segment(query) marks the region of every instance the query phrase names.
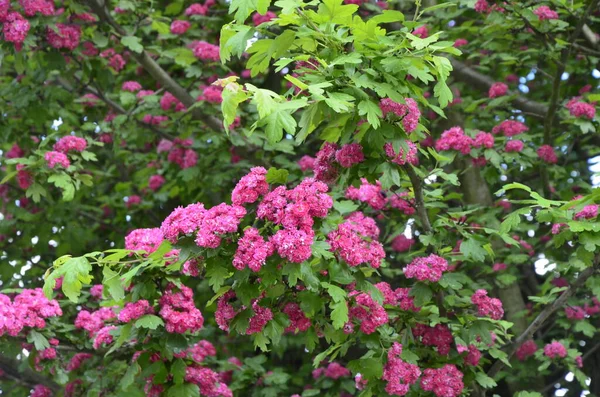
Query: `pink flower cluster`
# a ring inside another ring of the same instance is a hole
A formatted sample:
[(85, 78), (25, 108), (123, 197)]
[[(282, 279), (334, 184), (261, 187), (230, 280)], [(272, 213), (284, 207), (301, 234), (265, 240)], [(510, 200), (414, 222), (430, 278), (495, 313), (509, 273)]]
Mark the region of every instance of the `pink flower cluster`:
[(233, 397), (233, 394), (226, 384), (221, 382), (219, 374), (207, 368), (195, 365), (186, 367), (185, 381), (195, 384), (199, 387), (200, 395), (211, 397)]
[(83, 138), (72, 136), (66, 136), (59, 139), (53, 146), (54, 150), (65, 154), (70, 151), (74, 151), (81, 152), (85, 150), (87, 146), (87, 141)]
[(414, 278), (420, 281), (428, 280), (435, 283), (441, 279), (443, 272), (448, 271), (448, 262), (441, 257), (434, 254), (432, 254), (426, 257), (420, 257), (413, 259), (413, 261), (403, 269), (405, 276), (410, 279)]
[(464, 359), (465, 364), (471, 366), (477, 366), (482, 356), (481, 352), (475, 345), (471, 344), (468, 348), (462, 345), (457, 345), (457, 349), (459, 353), (468, 352)]
[(276, 14), (275, 13), (271, 11), (267, 11), (264, 15), (262, 15), (257, 12), (253, 14), (252, 19), (254, 25), (257, 26), (261, 25), (263, 23), (270, 22), (271, 20), (276, 18)]
[(387, 156), (392, 159), (391, 161), (396, 164), (401, 165), (409, 164), (416, 165), (418, 164), (417, 149), (416, 145), (410, 141), (405, 141), (408, 148), (408, 152), (406, 154), (403, 147), (399, 147), (398, 154), (394, 149), (393, 144), (389, 142), (384, 145), (384, 149)]
[(235, 205), (243, 205), (249, 203), (253, 203), (257, 201), (259, 196), (263, 196), (269, 192), (269, 186), (266, 180), (267, 170), (262, 167), (255, 167), (251, 169), (250, 173), (241, 178), (239, 182), (236, 185), (232, 192), (232, 203)]
[(544, 346), (544, 355), (552, 359), (557, 357), (564, 358), (568, 355), (567, 350), (565, 346), (561, 343), (557, 341), (554, 341)]
[(220, 245), (222, 240), (221, 236), (228, 233), (233, 233), (237, 231), (240, 221), (246, 214), (246, 210), (240, 206), (232, 206), (222, 203), (204, 212), (202, 217), (198, 226), (198, 232), (195, 241), (199, 247), (210, 248), (216, 248)]
[(555, 164), (558, 162), (558, 158), (552, 146), (548, 145), (543, 145), (538, 148), (537, 153), (540, 159), (549, 164)]
[(493, 127), (492, 132), (494, 134), (502, 133), (505, 137), (511, 137), (520, 134), (529, 130), (527, 126), (520, 122), (515, 120), (506, 120)]
[(322, 376), (335, 380), (345, 377), (349, 377), (351, 374), (350, 370), (349, 370), (340, 364), (336, 362), (330, 362), (326, 368), (322, 367), (316, 369), (312, 371), (312, 377), (316, 380)]
[(516, 354), (518, 360), (523, 361), (527, 359), (529, 357), (534, 355), (534, 354), (537, 350), (537, 346), (533, 340), (529, 340), (525, 342), (517, 349)]
[(96, 336), (100, 330), (104, 328), (106, 321), (116, 318), (116, 315), (112, 307), (102, 307), (97, 310), (90, 313), (88, 310), (82, 310), (78, 313), (74, 323), (75, 327), (83, 329), (88, 332), (88, 335), (92, 338)]
[(409, 251), (414, 244), (415, 244), (415, 240), (407, 238), (405, 235), (401, 234), (397, 236), (392, 240), (391, 247), (394, 251), (399, 252), (404, 252)]
[(174, 106), (176, 112), (180, 112), (185, 110), (186, 108), (184, 104), (172, 94), (167, 90), (163, 95), (160, 100), (160, 106), (162, 110), (167, 111), (171, 110)]
[(166, 323), (165, 327), (167, 332), (172, 333), (184, 333), (188, 331), (192, 333), (196, 333), (203, 327), (204, 319), (200, 311), (195, 307), (193, 299), (193, 291), (188, 287), (181, 285), (178, 292), (174, 292), (174, 285), (169, 285), (167, 289), (159, 301), (161, 308), (159, 313)]
[[(415, 100), (411, 98), (405, 98), (405, 104), (398, 103), (388, 98), (385, 98), (380, 100), (379, 106), (385, 118), (390, 113), (401, 119), (403, 126), (407, 134), (413, 132), (417, 127), (421, 113)], [(427, 31), (425, 25), (418, 29), (425, 28), (425, 36)], [(416, 35), (417, 29), (412, 33)]]
[(378, 180), (375, 184), (370, 184), (366, 178), (361, 178), (361, 186), (357, 188), (353, 186), (348, 187), (346, 191), (346, 198), (353, 200), (361, 201), (366, 203), (374, 209), (377, 210), (383, 210), (388, 201), (382, 191), (381, 184)]
[(45, 153), (44, 157), (48, 167), (53, 169), (57, 165), (59, 165), (66, 169), (70, 166), (70, 162), (66, 154), (60, 152), (54, 151), (50, 151)]
[(506, 142), (505, 146), (505, 150), (507, 153), (514, 152), (520, 152), (523, 150), (524, 144), (522, 141), (518, 140), (510, 140)]
[(481, 316), (488, 316), (495, 320), (499, 320), (504, 316), (504, 311), (502, 306), (502, 302), (496, 298), (491, 298), (487, 296), (488, 292), (482, 289), (478, 289), (471, 297), (471, 302), (477, 306), (478, 306), (478, 314)]
[(20, 49), (22, 44), (27, 36), (30, 29), (30, 23), (22, 15), (17, 12), (9, 12), (5, 18), (1, 18), (0, 20), (3, 24), (3, 32), (5, 41), (14, 43), (16, 48)]
[(386, 392), (391, 395), (403, 396), (407, 394), (411, 385), (415, 384), (422, 373), (417, 365), (406, 363), (401, 358), (402, 350), (402, 346), (399, 342), (394, 342), (387, 355), (388, 359), (383, 371), (382, 379), (387, 381)]
[(317, 180), (327, 183), (333, 182), (338, 177), (338, 170), (335, 166), (335, 155), (337, 148), (336, 144), (327, 142), (323, 146), (317, 153), (313, 165), (314, 175)]
[(572, 116), (580, 118), (584, 117), (590, 119), (594, 119), (596, 113), (596, 109), (594, 105), (579, 100), (581, 97), (575, 97), (566, 104), (566, 106)]
[(389, 320), (386, 310), (367, 293), (356, 291), (349, 293), (349, 297), (354, 297), (355, 303), (349, 310), (349, 322), (344, 327), (344, 331), (348, 333), (353, 331), (354, 328), (351, 322), (355, 321), (359, 323), (361, 332), (367, 334), (371, 334), (376, 331), (378, 327), (387, 323)]
[(191, 204), (185, 207), (178, 207), (168, 215), (162, 223), (160, 229), (164, 237), (172, 243), (176, 243), (180, 235), (189, 235), (197, 230), (206, 211), (203, 204), (199, 203)]
[(327, 237), (332, 252), (337, 252), (342, 259), (350, 266), (354, 267), (364, 263), (368, 264), (374, 268), (379, 268), (381, 262), (385, 257), (385, 252), (381, 243), (377, 240), (380, 232), (374, 220), (360, 212), (355, 212), (348, 217), (344, 222), (339, 225), (337, 229), (329, 233)]
[(187, 32), (187, 30), (191, 27), (191, 23), (189, 21), (181, 20), (176, 20), (171, 23), (170, 30), (171, 33), (177, 35), (181, 35)]
[[(167, 160), (172, 163), (177, 164), (180, 168), (185, 169), (190, 168), (196, 165), (198, 160), (198, 157), (196, 153), (191, 147), (194, 142), (190, 139), (185, 139), (176, 138), (173, 142), (163, 139), (159, 144), (157, 148), (157, 153), (165, 152), (169, 152), (168, 155)], [(154, 116), (158, 118), (162, 116)]]
[(557, 12), (549, 8), (548, 6), (542, 5), (534, 10), (533, 13), (538, 16), (538, 17), (540, 21), (545, 20), (559, 19), (559, 16)]
[(106, 326), (100, 329), (96, 334), (93, 343), (93, 347), (96, 351), (103, 345), (107, 345), (113, 342), (113, 336), (109, 333), (118, 328), (113, 325), (110, 326)]
[(308, 318), (306, 316), (297, 303), (290, 302), (286, 304), (282, 311), (283, 313), (287, 314), (290, 321), (290, 326), (286, 327), (285, 332), (292, 333), (304, 332), (310, 328), (311, 324), (311, 320)]
[[(229, 291), (217, 300), (217, 309), (215, 313), (215, 319), (220, 329), (227, 332), (229, 331), (229, 322), (239, 313), (247, 308), (242, 305), (237, 311), (229, 302), (236, 297), (235, 293), (233, 291)], [(260, 306), (258, 298), (252, 302), (252, 308), (253, 314), (249, 321), (249, 324), (245, 334), (249, 335), (254, 334), (262, 331), (267, 323), (273, 319), (273, 315), (271, 309)]]
[(43, 385), (36, 385), (33, 390), (29, 397), (51, 397), (55, 394), (54, 393), (50, 388)]
[(436, 150), (440, 151), (449, 150), (455, 150), (460, 152), (463, 154), (469, 154), (473, 148), (477, 148), (481, 147), (490, 148), (494, 146), (494, 138), (491, 134), (483, 132), (479, 132), (474, 139), (465, 134), (462, 128), (458, 127), (454, 127), (443, 132), (440, 138), (436, 141), (435, 146)]
[(252, 305), (253, 316), (250, 318), (248, 327), (246, 331), (246, 335), (250, 335), (261, 332), (269, 321), (273, 320), (273, 315), (271, 309), (264, 307), (260, 306), (258, 300), (255, 300)]
[(148, 254), (152, 253), (158, 249), (164, 238), (160, 228), (147, 228), (145, 229), (136, 229), (130, 232), (125, 238), (125, 248), (129, 250), (143, 250)]
[(11, 336), (17, 336), (25, 327), (36, 328), (43, 328), (47, 325), (45, 319), (62, 315), (62, 311), (56, 300), (48, 300), (40, 287), (35, 289), (24, 289), (12, 300), (6, 295), (0, 293), (0, 336), (7, 334)]
[(235, 268), (242, 271), (246, 266), (254, 272), (258, 272), (265, 263), (266, 259), (267, 258), (274, 253), (274, 248), (272, 243), (264, 240), (260, 234), (258, 229), (251, 227), (244, 230), (244, 235), (238, 242), (238, 246), (232, 263)]
[(420, 382), (421, 388), (426, 391), (430, 391), (439, 397), (457, 397), (462, 394), (464, 387), (463, 380), (463, 373), (458, 370), (454, 364), (447, 364), (442, 367), (435, 369), (425, 369)]
[(576, 306), (567, 306), (565, 309), (565, 314), (568, 319), (575, 320), (582, 320), (584, 319), (586, 315), (586, 311), (582, 307)]
[(312, 157), (307, 155), (304, 155), (298, 162), (299, 166), (302, 171), (313, 170), (314, 168), (315, 158)]
[(421, 309), (414, 305), (414, 297), (409, 295), (411, 289), (407, 288), (397, 288), (393, 291), (391, 287), (387, 282), (380, 282), (374, 285), (381, 292), (384, 297), (384, 302), (382, 302), (386, 305), (397, 306), (406, 311), (412, 311), (417, 312)]
[(57, 32), (50, 28), (48, 28), (46, 37), (48, 41), (51, 46), (57, 49), (65, 48), (71, 51), (75, 49), (79, 44), (80, 39), (82, 31), (80, 25), (66, 25), (59, 22), (56, 26)]
[(156, 174), (158, 175), (152, 175), (149, 179), (148, 186), (151, 190), (156, 191), (166, 182), (165, 178), (161, 175)]
[(142, 88), (141, 84), (136, 81), (127, 81), (122, 84), (121, 90), (131, 92), (137, 92), (141, 90)]
[(175, 353), (174, 356), (180, 358), (190, 357), (193, 360), (199, 364), (203, 362), (206, 357), (212, 356), (216, 356), (216, 350), (213, 344), (206, 340), (201, 340), (195, 344), (179, 353)]
[(406, 215), (411, 215), (415, 213), (414, 200), (413, 198), (409, 198), (409, 192), (401, 192), (399, 193), (394, 193), (390, 196), (389, 201), (391, 207), (400, 211)]
[(31, 17), (38, 13), (45, 16), (50, 16), (54, 15), (55, 11), (54, 2), (51, 0), (19, 0), (19, 4), (23, 7), (25, 15)]
[(488, 94), (489, 98), (494, 98), (504, 96), (507, 94), (508, 90), (508, 86), (506, 84), (499, 82), (495, 82), (489, 89), (489, 90)]
[(211, 103), (218, 104), (222, 103), (223, 98), (222, 97), (222, 87), (212, 85), (204, 87), (201, 87), (203, 93), (197, 97), (197, 101), (205, 101)]
[(185, 11), (185, 16), (199, 15), (206, 16), (208, 12), (208, 6), (200, 4), (201, 3), (193, 3), (195, 4), (191, 4)]
[(595, 204), (590, 204), (592, 205), (587, 205), (580, 211), (575, 214), (574, 214), (573, 218), (574, 220), (585, 219), (593, 219), (597, 217), (600, 206)]
[(426, 346), (435, 346), (440, 355), (445, 355), (449, 354), (451, 345), (453, 341), (453, 337), (449, 327), (443, 324), (438, 324), (433, 327), (418, 323), (412, 330), (414, 337), (421, 337), (421, 343)]
[(93, 356), (93, 355), (89, 353), (76, 353), (70, 360), (66, 366), (66, 368), (67, 372), (71, 372), (76, 370), (80, 368), (84, 361), (86, 361), (94, 357)]
[(194, 45), (192, 49), (195, 57), (201, 60), (206, 61), (212, 61), (216, 62), (220, 60), (220, 53), (219, 46), (214, 45), (203, 41), (199, 41), (194, 43)]
[(147, 314), (151, 314), (155, 311), (147, 300), (139, 300), (139, 301), (127, 303), (123, 309), (119, 312), (118, 316), (118, 320), (124, 323), (127, 323), (138, 319), (143, 316)]
[(364, 161), (364, 157), (363, 150), (362, 146), (358, 143), (353, 143), (349, 144), (343, 145), (341, 149), (337, 150), (335, 154), (335, 158), (340, 165), (345, 168), (350, 168), (352, 165), (360, 163)]

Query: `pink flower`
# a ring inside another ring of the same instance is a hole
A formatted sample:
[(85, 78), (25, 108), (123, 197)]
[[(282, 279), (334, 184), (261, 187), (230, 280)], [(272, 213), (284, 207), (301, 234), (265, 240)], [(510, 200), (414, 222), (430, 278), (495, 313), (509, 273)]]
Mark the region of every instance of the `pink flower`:
[(109, 325), (111, 326), (106, 326), (100, 329), (95, 335), (93, 342), (93, 347), (96, 351), (103, 345), (107, 345), (113, 342), (113, 336), (109, 333), (113, 330), (117, 329), (117, 326)]
[(409, 192), (402, 192), (400, 193), (395, 193), (390, 196), (388, 201), (391, 207), (400, 211), (406, 215), (411, 215), (415, 213), (414, 203), (414, 199), (409, 197)]
[(236, 185), (232, 192), (232, 203), (235, 205), (242, 205), (256, 202), (260, 196), (266, 195), (269, 191), (269, 186), (266, 180), (267, 170), (262, 167), (255, 167), (251, 169), (250, 173), (241, 178), (239, 182)]
[(204, 101), (212, 103), (218, 104), (222, 103), (222, 88), (218, 86), (211, 85), (204, 88), (202, 94), (196, 99), (199, 101)]
[(348, 369), (336, 362), (330, 362), (324, 372), (324, 376), (335, 380), (343, 377), (347, 377), (351, 375), (350, 371)]
[(57, 165), (61, 165), (62, 167), (66, 169), (70, 166), (70, 162), (67, 156), (63, 153), (55, 151), (50, 151), (45, 153), (44, 157), (46, 161), (49, 168), (53, 168)]
[(538, 17), (540, 21), (545, 20), (559, 19), (559, 16), (557, 12), (550, 9), (548, 6), (542, 5), (534, 10), (533, 13), (538, 16)]
[(337, 150), (335, 154), (335, 158), (340, 165), (345, 168), (350, 168), (352, 165), (360, 163), (364, 161), (364, 156), (362, 147), (359, 143), (345, 144), (341, 149)]
[(311, 230), (306, 231), (302, 230), (286, 229), (280, 229), (275, 235), (271, 237), (270, 241), (273, 245), (281, 257), (288, 260), (293, 263), (301, 263), (310, 258), (312, 254), (311, 248), (314, 237), (314, 232)]
[(582, 320), (585, 318), (586, 314), (585, 310), (581, 307), (577, 306), (567, 306), (565, 309), (565, 314), (568, 319), (575, 320)]
[(19, 0), (19, 4), (23, 7), (25, 15), (31, 17), (38, 13), (45, 16), (52, 16), (55, 12), (54, 1), (50, 0)]
[(475, 137), (473, 144), (473, 146), (478, 148), (479, 147), (492, 148), (494, 144), (494, 137), (492, 134), (484, 132), (479, 132)]
[(567, 350), (564, 345), (557, 341), (553, 341), (545, 346), (544, 349), (544, 355), (545, 355), (551, 359), (558, 357), (563, 358), (567, 356)]
[(93, 358), (93, 355), (89, 353), (76, 353), (71, 359), (67, 365), (66, 368), (67, 372), (69, 372), (77, 370), (83, 363), (83, 362)]
[(525, 342), (517, 349), (516, 354), (517, 358), (521, 361), (523, 361), (534, 354), (537, 350), (537, 346), (533, 340), (529, 340)]
[(495, 263), (493, 266), (492, 270), (495, 272), (499, 272), (507, 269), (507, 265), (503, 263)]
[(468, 352), (466, 356), (464, 358), (465, 365), (476, 366), (478, 365), (482, 355), (481, 351), (479, 351), (475, 345), (471, 344), (468, 348)]
[(492, 128), (492, 133), (495, 134), (501, 133), (505, 136), (510, 137), (520, 134), (529, 130), (527, 126), (520, 122), (513, 120), (506, 120)]
[(478, 306), (478, 314), (481, 316), (488, 316), (495, 320), (499, 320), (503, 317), (504, 313), (502, 303), (499, 299), (495, 298), (491, 298), (487, 296), (487, 290), (480, 289), (475, 292), (471, 297), (471, 302), (477, 306)]
[(273, 254), (274, 248), (272, 244), (264, 240), (260, 234), (258, 229), (251, 227), (244, 230), (244, 235), (238, 242), (238, 246), (232, 262), (233, 266), (238, 270), (242, 270), (246, 268), (246, 266), (254, 272), (258, 272), (265, 263), (266, 259)]
[(506, 84), (499, 82), (495, 82), (490, 88), (488, 94), (489, 98), (494, 98), (504, 96), (507, 94), (508, 90), (508, 86)]
[(338, 177), (338, 170), (334, 167), (335, 155), (338, 145), (328, 142), (323, 145), (323, 147), (317, 152), (313, 167), (315, 178), (320, 181), (327, 183), (333, 182)]
[(151, 190), (156, 191), (164, 184), (166, 180), (165, 179), (162, 175), (152, 175), (149, 179), (148, 185)]
[(402, 123), (406, 133), (412, 133), (417, 127), (421, 113), (416, 102), (411, 98), (405, 98), (405, 104), (398, 103), (388, 98), (380, 100), (379, 106), (385, 118), (390, 113), (402, 119)]
[(241, 219), (246, 215), (246, 211), (243, 207), (234, 205), (230, 206), (222, 203), (204, 212), (200, 220), (199, 229), (195, 239), (196, 244), (200, 247), (209, 248), (217, 248), (221, 242), (221, 236), (228, 233), (233, 233), (237, 231)]
[(306, 316), (297, 303), (293, 303), (289, 302), (291, 303), (287, 303), (282, 312), (286, 314), (290, 320), (290, 324), (285, 330), (285, 332), (292, 333), (303, 332), (309, 329), (311, 325), (311, 320), (306, 317)]
[(428, 29), (426, 25), (423, 25), (419, 27), (415, 29), (414, 29), (412, 33), (413, 35), (423, 39), (428, 37), (429, 34)]
[(9, 12), (4, 22), (3, 31), (5, 40), (13, 43), (20, 48), (20, 46), (24, 41), (27, 36), (28, 32), (30, 28), (30, 24), (22, 15), (17, 12)]
[(176, 20), (171, 23), (170, 29), (171, 33), (177, 35), (181, 35), (185, 33), (191, 26), (190, 22), (183, 20)]
[(185, 15), (188, 16), (196, 15), (200, 15), (204, 16), (207, 15), (208, 9), (208, 7), (204, 5), (198, 3), (194, 3), (189, 6), (185, 11)]
[(507, 153), (514, 152), (520, 152), (523, 150), (524, 144), (522, 141), (518, 140), (511, 140), (506, 142), (505, 146), (505, 150)]
[(462, 392), (464, 388), (463, 380), (463, 374), (452, 364), (447, 364), (442, 367), (435, 369), (425, 369), (420, 384), (423, 390), (432, 392), (439, 397), (458, 397)]
[(578, 96), (567, 103), (566, 106), (572, 116), (580, 118), (584, 117), (590, 119), (594, 119), (596, 112), (595, 106), (591, 104), (585, 102), (579, 101)]
[(114, 71), (119, 72), (125, 67), (126, 63), (126, 62), (120, 54), (114, 54), (109, 60), (109, 65)]
[(549, 164), (555, 164), (558, 162), (558, 158), (554, 150), (551, 146), (547, 145), (543, 145), (538, 148), (537, 153), (540, 159)]
[(51, 46), (58, 49), (65, 48), (72, 51), (79, 45), (81, 34), (81, 27), (78, 25), (67, 25), (59, 23), (55, 25), (58, 33), (52, 29), (48, 28), (46, 37), (48, 41)]
[(252, 304), (252, 310), (254, 313), (249, 322), (246, 332), (247, 335), (251, 335), (257, 333), (262, 332), (267, 323), (273, 319), (272, 311), (268, 308), (260, 306), (258, 300), (255, 300)]
[(53, 147), (55, 151), (60, 152), (65, 154), (70, 151), (74, 151), (81, 152), (85, 150), (87, 146), (87, 141), (83, 138), (72, 136), (66, 136), (61, 138), (55, 143)]
[(378, 268), (385, 257), (385, 252), (382, 245), (377, 239), (380, 232), (374, 220), (365, 216), (360, 212), (355, 212), (348, 217), (345, 222), (339, 225), (337, 229), (329, 233), (327, 237), (332, 252), (337, 252), (342, 259), (350, 266), (354, 267), (364, 263), (369, 265), (374, 268)]
[(575, 214), (573, 218), (574, 220), (583, 219), (592, 219), (597, 217), (598, 215), (598, 211), (600, 206), (595, 204), (591, 204), (593, 205), (586, 205), (582, 210)]
[(476, 4), (475, 2), (474, 10), (479, 13), (488, 13), (491, 11), (489, 3), (485, 0), (477, 0)]
[(432, 254), (426, 257), (420, 257), (413, 259), (413, 261), (403, 269), (405, 277), (410, 279), (414, 278), (420, 281), (424, 281), (427, 280), (435, 283), (441, 279), (443, 272), (448, 271), (448, 262), (444, 259), (434, 254)]
[(220, 329), (226, 332), (230, 331), (229, 330), (229, 324), (231, 320), (235, 317), (237, 313), (233, 307), (229, 302), (231, 299), (235, 298), (235, 291), (229, 291), (219, 298), (217, 302), (217, 308), (215, 314), (215, 320)]
[(162, 223), (160, 229), (166, 239), (172, 243), (176, 243), (180, 235), (189, 235), (196, 231), (200, 226), (203, 218), (206, 211), (203, 204), (199, 203), (191, 204), (186, 207), (177, 207)]
[(349, 308), (349, 316), (350, 320), (346, 327), (352, 332), (352, 321), (357, 321), (360, 325), (360, 331), (368, 335), (373, 333), (381, 326), (388, 323), (389, 319), (386, 310), (368, 294), (354, 290), (349, 296), (354, 296), (355, 301), (355, 305)]
[(409, 251), (411, 247), (415, 244), (415, 240), (407, 238), (405, 235), (401, 234), (394, 238), (392, 242), (391, 247), (394, 251), (399, 252), (404, 252)]
[(54, 395), (53, 390), (43, 385), (36, 385), (29, 397), (51, 397)]
[(168, 333), (184, 333), (188, 331), (192, 333), (197, 333), (203, 326), (204, 320), (200, 311), (195, 307), (193, 299), (193, 293), (190, 288), (182, 285), (179, 288), (180, 292), (173, 292), (174, 286), (170, 284), (167, 289), (159, 301), (161, 308), (159, 314), (165, 321), (165, 328)]
[(460, 38), (456, 40), (453, 46), (456, 48), (462, 47), (463, 46), (468, 45), (468, 41), (466, 39)]
[(257, 12), (253, 14), (252, 19), (254, 25), (257, 26), (261, 25), (263, 23), (270, 22), (271, 20), (276, 18), (276, 14), (271, 11), (267, 11), (264, 15), (262, 15)]
[(457, 126), (443, 132), (440, 138), (436, 141), (435, 145), (436, 151), (454, 150), (459, 151), (463, 154), (470, 154), (471, 149), (475, 145), (473, 139), (465, 134), (462, 128)]
[(407, 148), (408, 146), (408, 151), (405, 155), (404, 149), (401, 145), (397, 155), (395, 151), (393, 145), (389, 142), (384, 145), (384, 149), (387, 156), (392, 159), (391, 161), (396, 164), (401, 165), (409, 164), (416, 165), (418, 164), (417, 149), (416, 145), (410, 141), (405, 141)]
[(210, 44), (204, 41), (198, 41), (193, 48), (193, 52), (195, 57), (201, 60), (208, 61), (213, 61), (215, 62), (220, 60), (220, 51), (218, 46)]
[(142, 250), (149, 254), (157, 250), (162, 243), (163, 239), (163, 235), (160, 228), (148, 228), (146, 229), (136, 229), (130, 232), (125, 238), (125, 248), (129, 250)]
[(314, 167), (315, 159), (307, 155), (304, 155), (298, 162), (299, 168), (303, 171), (312, 170)]
[(139, 300), (139, 301), (127, 303), (123, 309), (119, 312), (118, 316), (118, 320), (124, 323), (127, 323), (137, 319), (147, 314), (153, 314), (154, 310), (147, 300)]
[(140, 91), (142, 88), (141, 84), (136, 81), (127, 81), (122, 84), (122, 89), (123, 91), (136, 92)]
[(186, 367), (185, 381), (198, 385), (200, 391), (200, 395), (205, 396), (210, 396), (215, 397), (219, 396), (226, 397), (233, 397), (233, 393), (227, 386), (227, 385), (221, 382), (218, 374), (210, 369), (194, 365)]
[(361, 186), (358, 188), (351, 186), (346, 190), (345, 197), (351, 200), (361, 201), (367, 204), (376, 210), (382, 210), (387, 203), (387, 200), (381, 189), (381, 183), (377, 180), (375, 184), (370, 184), (367, 179), (361, 177)]

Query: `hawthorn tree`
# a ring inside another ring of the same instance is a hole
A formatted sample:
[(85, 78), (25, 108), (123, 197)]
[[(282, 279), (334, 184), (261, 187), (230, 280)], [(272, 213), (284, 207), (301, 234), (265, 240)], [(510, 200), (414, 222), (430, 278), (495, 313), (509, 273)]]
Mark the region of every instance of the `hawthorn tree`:
[(600, 191), (596, 190), (589, 160), (599, 155), (596, 110), (600, 73), (600, 0), (497, 1), (241, 0), (193, 2), (182, 0), (0, 0), (1, 48), (0, 106), (1, 142), (0, 390), (4, 396), (54, 396), (483, 396), (600, 395), (599, 302)]

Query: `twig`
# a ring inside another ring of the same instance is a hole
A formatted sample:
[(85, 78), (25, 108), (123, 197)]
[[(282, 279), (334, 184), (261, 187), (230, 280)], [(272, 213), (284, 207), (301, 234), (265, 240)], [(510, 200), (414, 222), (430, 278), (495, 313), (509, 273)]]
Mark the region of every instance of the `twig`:
[(421, 221), (422, 226), (426, 233), (429, 234), (432, 232), (432, 227), (428, 215), (427, 210), (425, 206), (423, 192), (423, 182), (417, 175), (411, 165), (406, 165), (405, 169), (410, 179), (412, 184), (415, 197), (415, 204), (417, 212)]

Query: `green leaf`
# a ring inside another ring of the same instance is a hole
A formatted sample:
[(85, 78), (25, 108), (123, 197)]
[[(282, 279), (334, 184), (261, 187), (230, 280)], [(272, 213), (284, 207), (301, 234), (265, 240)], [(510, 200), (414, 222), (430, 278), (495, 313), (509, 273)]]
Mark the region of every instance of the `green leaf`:
[(266, 119), (266, 125), (265, 132), (267, 139), (268, 143), (274, 144), (280, 141), (283, 137), (283, 133), (284, 129), (288, 134), (294, 135), (297, 124), (294, 118), (286, 111), (279, 110), (270, 114)]
[(334, 202), (334, 209), (343, 215), (344, 214), (351, 213), (357, 210), (359, 207), (357, 204), (351, 201), (347, 200), (342, 200), (344, 201), (338, 201)]
[(371, 20), (378, 24), (385, 23), (402, 22), (406, 19), (402, 12), (393, 10), (384, 10), (381, 14), (374, 16)]
[(184, 361), (180, 358), (177, 358), (171, 367), (171, 374), (173, 377), (173, 382), (177, 385), (183, 384), (186, 372), (187, 367)]
[(514, 397), (542, 397), (542, 394), (538, 392), (522, 391), (520, 391), (516, 393), (515, 392)]
[(575, 331), (580, 332), (582, 332), (585, 336), (592, 337), (596, 334), (596, 328), (587, 321), (585, 320), (580, 320), (575, 323)]
[(341, 92), (335, 92), (331, 93), (327, 93), (328, 96), (325, 101), (329, 107), (333, 109), (337, 113), (345, 113), (350, 111), (354, 106), (352, 102), (356, 99), (352, 96)]
[(160, 326), (164, 325), (164, 321), (159, 317), (155, 315), (152, 315), (148, 314), (150, 315), (145, 315), (138, 319), (135, 324), (135, 327), (140, 328), (146, 328), (154, 330), (158, 328)]
[(100, 31), (95, 31), (94, 34), (93, 39), (92, 39), (95, 45), (100, 48), (103, 48), (107, 46), (109, 42), (108, 38), (99, 32)]
[(128, 389), (134, 382), (135, 378), (138, 374), (140, 372), (141, 368), (138, 363), (134, 361), (134, 362), (129, 365), (127, 370), (125, 374), (121, 379), (119, 383), (120, 389), (124, 391)]
[(239, 84), (235, 83), (227, 84), (222, 93), (222, 97), (221, 110), (223, 114), (224, 118), (224, 125), (227, 130), (229, 130), (229, 126), (233, 123), (237, 114), (237, 110), (240, 104), (247, 100), (249, 98), (249, 94), (241, 89), (243, 88)]
[(26, 193), (26, 197), (31, 197), (35, 203), (39, 203), (41, 198), (42, 197), (46, 197), (47, 193), (44, 187), (37, 183), (34, 183), (27, 189)]
[(282, 169), (278, 169), (274, 167), (270, 167), (266, 175), (266, 179), (267, 183), (272, 184), (285, 184), (287, 181), (289, 174), (288, 170)]
[(314, 241), (311, 247), (313, 256), (318, 257), (316, 258), (331, 259), (335, 257), (331, 251), (331, 246), (325, 241)]
[(488, 389), (497, 386), (497, 384), (492, 378), (488, 376), (483, 372), (478, 372), (476, 375), (476, 381), (484, 388)]
[(383, 365), (381, 360), (376, 358), (361, 358), (361, 359), (350, 361), (347, 366), (353, 373), (359, 373), (367, 379), (371, 380), (380, 379), (383, 373)]
[(163, 22), (157, 20), (153, 20), (151, 25), (151, 29), (158, 32), (160, 34), (168, 34), (170, 33), (170, 29), (169, 25)]
[(178, 384), (173, 386), (169, 388), (167, 393), (167, 397), (200, 397), (200, 392), (198, 386), (194, 384), (190, 383), (185, 383), (183, 384)]
[(92, 268), (87, 258), (85, 257), (76, 257), (74, 258), (70, 258), (51, 273), (46, 280), (44, 287), (44, 291), (47, 297), (51, 298), (52, 294), (52, 290), (55, 280), (62, 276), (63, 278), (62, 290), (66, 297), (76, 304), (80, 295), (83, 284), (89, 285), (93, 278), (90, 274)]
[(140, 38), (133, 36), (125, 36), (121, 38), (121, 43), (128, 48), (134, 52), (138, 53), (142, 52), (144, 48), (141, 44), (141, 42)]
[(258, 0), (257, 5), (257, 11), (259, 14), (264, 15), (266, 14), (271, 3), (271, 0)]
[(50, 347), (50, 346), (49, 342), (45, 336), (34, 330), (30, 330), (27, 336), (27, 341), (33, 343), (37, 351), (41, 351), (46, 349)]
[(460, 251), (467, 259), (471, 259), (478, 262), (483, 262), (485, 259), (486, 251), (481, 243), (473, 238), (470, 238), (460, 244)]
[(112, 298), (116, 301), (120, 301), (124, 299), (124, 289), (120, 279), (120, 274), (114, 271), (108, 266), (103, 266), (103, 285), (108, 291)]
[(359, 103), (358, 108), (358, 113), (362, 116), (367, 115), (367, 120), (372, 127), (376, 130), (381, 124), (381, 118), (384, 116), (380, 108), (374, 101), (370, 100), (364, 100)]
[(352, 19), (352, 15), (359, 9), (358, 5), (342, 5), (343, 0), (323, 0), (322, 4), (319, 5), (318, 12), (319, 15), (324, 17), (333, 23), (344, 24), (350, 23)]
[(346, 299), (347, 294), (345, 290), (339, 287), (326, 282), (321, 282), (321, 286), (323, 286), (327, 291), (329, 295), (330, 295), (334, 302), (345, 302), (345, 297)]
[(206, 265), (206, 271), (205, 278), (208, 279), (209, 284), (213, 289), (214, 292), (217, 292), (221, 287), (226, 279), (230, 278), (234, 274), (229, 272), (222, 262), (218, 261), (208, 261)]
[(432, 290), (424, 283), (419, 282), (414, 284), (410, 291), (409, 295), (415, 297), (415, 306), (421, 307), (430, 302), (433, 296)]
[(257, 10), (258, 4), (258, 0), (231, 0), (229, 10), (229, 14), (233, 14), (235, 13), (234, 17), (238, 23), (243, 23), (249, 15), (253, 12)]
[(331, 317), (333, 327), (336, 329), (341, 329), (347, 323), (349, 319), (348, 314), (348, 307), (345, 300), (338, 302), (332, 302), (329, 307), (332, 309), (330, 317)]

